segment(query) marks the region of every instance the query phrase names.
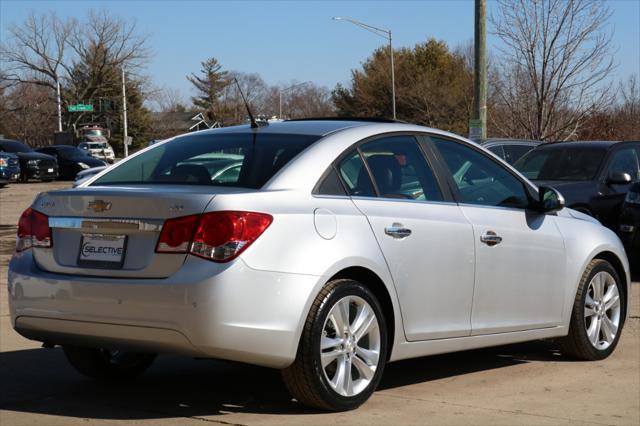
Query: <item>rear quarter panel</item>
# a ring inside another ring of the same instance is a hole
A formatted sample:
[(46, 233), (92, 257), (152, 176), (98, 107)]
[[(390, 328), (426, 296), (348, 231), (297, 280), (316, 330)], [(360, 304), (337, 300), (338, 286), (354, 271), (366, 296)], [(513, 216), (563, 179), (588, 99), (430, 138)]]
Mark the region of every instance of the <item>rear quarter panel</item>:
[[(306, 317), (313, 301), (325, 283), (335, 274), (349, 267), (364, 267), (375, 273), (384, 283), (393, 305), (395, 328), (395, 342), (405, 341), (401, 315), (395, 288), (386, 263), (366, 218), (348, 197), (334, 197), (314, 196), (305, 190), (266, 190), (251, 194), (217, 195), (206, 210), (243, 210), (270, 213), (274, 219), (269, 228), (240, 257), (250, 268), (267, 271), (318, 276), (318, 284), (307, 301), (304, 312)], [(300, 321), (300, 333), (304, 321)]]

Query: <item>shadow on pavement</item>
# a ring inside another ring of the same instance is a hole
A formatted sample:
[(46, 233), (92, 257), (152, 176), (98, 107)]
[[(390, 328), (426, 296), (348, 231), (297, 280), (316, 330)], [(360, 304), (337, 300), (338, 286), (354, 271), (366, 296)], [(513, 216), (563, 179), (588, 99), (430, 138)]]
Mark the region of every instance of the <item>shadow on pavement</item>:
[[(0, 353), (0, 409), (16, 412), (33, 413), (81, 418), (114, 420), (129, 419), (158, 419), (178, 417), (197, 417), (221, 415), (233, 413), (278, 414), (311, 414), (315, 412), (298, 405), (290, 398), (276, 370), (211, 360), (196, 360), (175, 356), (160, 356), (152, 368), (135, 381), (112, 383), (100, 383), (80, 376), (68, 365), (60, 349), (32, 349)], [(559, 358), (547, 341), (523, 344), (401, 361), (388, 365), (379, 389), (388, 389), (481, 371), (503, 368), (535, 360), (555, 361)]]

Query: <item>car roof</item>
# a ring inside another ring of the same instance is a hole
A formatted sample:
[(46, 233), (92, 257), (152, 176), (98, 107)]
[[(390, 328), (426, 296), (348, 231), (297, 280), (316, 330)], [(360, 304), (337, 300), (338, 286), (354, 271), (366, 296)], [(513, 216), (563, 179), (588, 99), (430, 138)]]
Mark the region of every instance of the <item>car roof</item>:
[[(339, 130), (353, 127), (364, 126), (371, 123), (360, 121), (340, 120), (314, 120), (273, 122), (266, 125), (260, 125), (255, 131), (258, 133), (279, 133), (324, 136)], [(245, 133), (252, 130), (249, 124), (212, 129), (200, 131), (199, 134), (213, 133), (217, 134), (222, 133)]]
[(536, 149), (564, 149), (569, 147), (577, 149), (586, 148), (595, 148), (605, 150), (607, 150), (616, 145), (629, 143), (633, 143), (635, 141), (565, 141), (561, 142), (556, 142), (546, 143), (541, 145)]
[(523, 145), (538, 145), (542, 143), (541, 141), (528, 139), (499, 138), (489, 138), (485, 139), (481, 139), (476, 141), (483, 146), (494, 145), (504, 145), (508, 144)]

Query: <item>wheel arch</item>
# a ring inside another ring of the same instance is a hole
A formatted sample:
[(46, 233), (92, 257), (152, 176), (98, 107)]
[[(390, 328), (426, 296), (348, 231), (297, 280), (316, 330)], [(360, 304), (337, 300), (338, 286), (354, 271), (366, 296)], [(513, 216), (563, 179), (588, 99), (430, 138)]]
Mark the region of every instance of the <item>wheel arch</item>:
[(337, 279), (351, 279), (359, 282), (368, 288), (374, 294), (381, 305), (387, 326), (387, 361), (390, 357), (394, 346), (396, 321), (394, 307), (391, 296), (383, 280), (373, 271), (365, 267), (357, 266), (352, 266), (341, 270), (334, 274), (327, 282)]

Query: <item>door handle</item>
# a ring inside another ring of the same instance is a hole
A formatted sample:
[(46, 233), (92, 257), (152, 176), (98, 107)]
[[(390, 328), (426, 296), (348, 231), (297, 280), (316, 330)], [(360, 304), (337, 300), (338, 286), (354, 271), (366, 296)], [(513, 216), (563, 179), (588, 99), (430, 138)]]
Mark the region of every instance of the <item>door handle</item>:
[(491, 247), (496, 245), (502, 242), (502, 237), (498, 236), (494, 231), (487, 231), (485, 235), (480, 236), (480, 241)]
[(394, 238), (400, 239), (405, 238), (411, 235), (412, 231), (408, 228), (404, 228), (401, 224), (395, 223), (391, 226), (385, 228), (385, 234), (390, 236)]

